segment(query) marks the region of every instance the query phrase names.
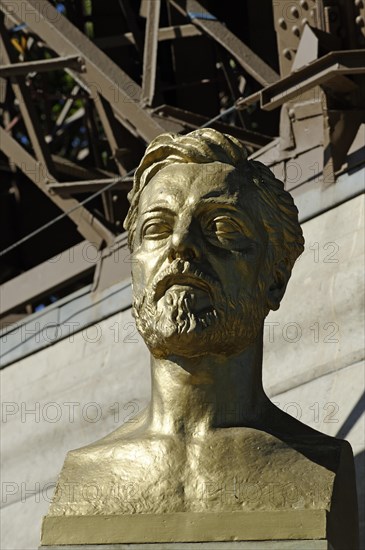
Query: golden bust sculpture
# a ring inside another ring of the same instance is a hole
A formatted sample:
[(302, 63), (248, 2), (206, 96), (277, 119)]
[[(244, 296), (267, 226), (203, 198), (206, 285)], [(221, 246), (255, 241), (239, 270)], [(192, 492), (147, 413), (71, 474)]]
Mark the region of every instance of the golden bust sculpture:
[(261, 381), (264, 320), (270, 310), (278, 309), (296, 260), (303, 250), (304, 242), (295, 204), (281, 182), (261, 163), (248, 160), (246, 151), (236, 138), (203, 128), (186, 135), (162, 134), (150, 144), (135, 174), (134, 185), (129, 197), (131, 205), (125, 222), (132, 254), (133, 313), (137, 327), (151, 352), (152, 394), (150, 405), (139, 414), (138, 423), (124, 425), (100, 441), (69, 453), (63, 467), (49, 515), (84, 515), (165, 514), (179, 512), (196, 512), (324, 509), (341, 516), (350, 543), (341, 548), (356, 548), (356, 530), (352, 449), (348, 443), (319, 433), (278, 409), (265, 394)]

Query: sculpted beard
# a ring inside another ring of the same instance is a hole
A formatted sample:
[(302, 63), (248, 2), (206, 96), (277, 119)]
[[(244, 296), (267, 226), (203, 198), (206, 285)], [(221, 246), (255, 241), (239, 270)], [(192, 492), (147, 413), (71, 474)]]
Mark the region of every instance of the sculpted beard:
[(242, 288), (236, 300), (225, 294), (218, 283), (210, 278), (199, 273), (199, 278), (208, 282), (211, 289), (213, 298), (209, 306), (200, 310), (196, 308), (196, 294), (203, 291), (198, 289), (173, 286), (167, 289), (164, 295), (160, 299), (156, 299), (156, 290), (157, 282), (163, 282), (166, 278), (183, 273), (194, 276), (198, 276), (197, 271), (192, 270), (189, 263), (180, 261), (171, 265), (168, 271), (158, 277), (158, 281), (154, 282), (150, 287), (144, 289), (142, 296), (135, 296), (133, 306), (133, 314), (136, 320), (136, 326), (154, 357), (166, 357), (170, 355), (177, 355), (189, 357), (211, 354), (231, 355), (239, 353), (255, 340), (262, 327), (263, 320), (267, 313), (265, 308), (260, 283), (253, 296)]

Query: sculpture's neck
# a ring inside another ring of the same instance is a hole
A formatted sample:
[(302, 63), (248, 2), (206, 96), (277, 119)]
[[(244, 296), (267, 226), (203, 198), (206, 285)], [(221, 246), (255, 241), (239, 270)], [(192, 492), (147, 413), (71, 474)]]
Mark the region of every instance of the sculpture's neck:
[(239, 355), (228, 357), (214, 355), (191, 358), (171, 356), (165, 360), (152, 357), (152, 395), (150, 410), (151, 429), (156, 432), (174, 435), (198, 436), (220, 427), (248, 426), (259, 427), (259, 420), (267, 410), (269, 401), (263, 390), (261, 378), (262, 362), (262, 335), (257, 341)]

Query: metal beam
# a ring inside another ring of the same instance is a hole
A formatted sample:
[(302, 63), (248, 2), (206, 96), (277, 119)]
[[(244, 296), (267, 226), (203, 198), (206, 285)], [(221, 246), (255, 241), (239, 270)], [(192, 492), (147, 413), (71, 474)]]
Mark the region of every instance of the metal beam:
[(130, 4), (130, 0), (119, 0), (119, 4), (120, 6), (128, 26), (131, 30), (131, 35), (132, 33), (134, 43), (141, 58), (142, 58), (143, 48), (143, 39), (139, 28), (135, 19), (135, 17)]
[[(84, 241), (35, 267), (14, 278), (0, 286), (1, 298), (1, 305), (0, 316), (2, 317), (23, 306), (44, 297), (79, 278), (93, 272), (97, 263), (98, 256), (98, 251), (94, 244)], [(96, 260), (92, 261), (95, 256)]]
[[(159, 117), (164, 118), (170, 122), (176, 121), (185, 126), (185, 129), (191, 130), (199, 128), (208, 122), (210, 118), (181, 109), (167, 105), (163, 105), (153, 111), (154, 115)], [(247, 145), (251, 146), (256, 149), (263, 147), (272, 141), (273, 138), (253, 131), (233, 126), (218, 121), (212, 123), (211, 127), (220, 131), (223, 133), (229, 133)]]
[(247, 108), (249, 106), (255, 103), (260, 101), (260, 91), (258, 91), (248, 96), (240, 98), (236, 101), (235, 105), (238, 110), (243, 110)]
[[(176, 40), (181, 38), (185, 38), (197, 36), (201, 36), (202, 32), (193, 24), (186, 24), (182, 25), (178, 25), (160, 28), (158, 31), (158, 41)], [(123, 35), (118, 35), (95, 38), (93, 41), (100, 49), (106, 49), (123, 46), (135, 45), (135, 40), (132, 33), (130, 32)]]
[(59, 70), (66, 68), (82, 71), (84, 61), (81, 56), (73, 56), (60, 57), (53, 59), (24, 62), (18, 62), (7, 65), (0, 66), (0, 77), (8, 77), (20, 75), (25, 75), (33, 72), (38, 73)]
[(304, 67), (285, 77), (276, 83), (254, 93), (247, 97), (238, 99), (236, 103), (236, 109), (243, 110), (255, 102), (260, 101), (262, 110), (272, 110), (280, 106), (286, 102), (301, 95), (306, 91), (315, 87), (315, 86), (324, 84), (329, 87), (337, 87), (336, 79), (341, 79), (339, 84), (343, 89), (346, 85), (346, 91), (355, 90), (357, 85), (349, 79), (345, 81), (342, 75), (365, 74), (365, 69), (363, 61), (365, 54), (365, 50), (347, 50), (345, 51), (334, 51), (310, 63)]
[(118, 170), (121, 176), (124, 176), (127, 172), (127, 170), (120, 160), (116, 153), (118, 149), (122, 148), (123, 143), (119, 123), (115, 118), (111, 106), (99, 94), (95, 93), (93, 97), (95, 106), (96, 109), (105, 134), (109, 144), (114, 159), (117, 165)]
[(56, 120), (55, 125), (56, 129), (61, 127), (65, 121), (68, 114), (71, 109), (74, 102), (75, 97), (76, 97), (80, 90), (80, 86), (76, 84), (71, 91), (70, 96), (66, 101), (63, 106), (61, 111)]
[(85, 193), (92, 193), (101, 189), (108, 184), (115, 183), (113, 190), (118, 190), (129, 191), (132, 186), (133, 178), (128, 178), (117, 177), (113, 178), (110, 178), (95, 180), (55, 183), (49, 184), (48, 186), (50, 190), (55, 192), (61, 196), (68, 196), (72, 194)]
[[(52, 173), (54, 170), (52, 159), (44, 137), (44, 133), (39, 122), (35, 107), (31, 97), (29, 88), (26, 85), (23, 77), (14, 77), (11, 84), (15, 95), (18, 101), (21, 114), (31, 143), (37, 160), (42, 164), (46, 172)], [(3, 56), (7, 63), (11, 63), (16, 65), (18, 60), (10, 40), (4, 21), (4, 16), (0, 12), (0, 47), (2, 43)]]
[(86, 180), (94, 179), (107, 178), (112, 179), (113, 177), (117, 177), (117, 175), (109, 171), (99, 168), (97, 169), (93, 167), (84, 167), (63, 157), (56, 155), (52, 155), (52, 159), (54, 163), (57, 173), (61, 174), (71, 179), (75, 179)]
[[(118, 124), (110, 106), (99, 94), (96, 94), (96, 98), (94, 98), (94, 104), (97, 111), (105, 133), (119, 172), (121, 176), (125, 175), (127, 171), (120, 161), (116, 157), (116, 151), (120, 142), (118, 138), (119, 135), (117, 126)], [(115, 222), (115, 218), (111, 191), (107, 191), (101, 195), (106, 218), (113, 223)]]
[(264, 86), (268, 85), (275, 82), (279, 79), (279, 75), (257, 55), (244, 43), (239, 39), (220, 22), (199, 3), (195, 0), (169, 0), (170, 3), (181, 13), (192, 20), (193, 24), (195, 25), (220, 44), (234, 57), (245, 70), (249, 74), (258, 82)]
[[(260, 91), (261, 101), (261, 108), (264, 110), (273, 110), (287, 101), (300, 95), (304, 92), (316, 86), (325, 84), (331, 86), (330, 81), (336, 78), (337, 76), (359, 74), (365, 74), (364, 57), (365, 59), (365, 50), (351, 50), (349, 51), (339, 51), (331, 52), (324, 56), (282, 79), (278, 82)], [(349, 80), (348, 84), (356, 90), (356, 85)]]
[(161, 0), (156, 0), (148, 2), (147, 20), (146, 25), (144, 49), (143, 62), (142, 94), (141, 101), (141, 106), (152, 106), (155, 93), (155, 88), (157, 64), (158, 34), (158, 30), (160, 14)]
[(89, 241), (95, 243), (99, 246), (104, 241), (108, 244), (112, 244), (114, 240), (115, 236), (104, 226), (84, 207), (76, 200), (72, 198), (63, 198), (59, 197), (55, 194), (51, 194), (44, 183), (45, 177), (51, 178), (50, 182), (58, 182), (52, 175), (46, 172), (45, 176), (45, 167), (41, 163), (36, 161), (27, 151), (0, 126), (0, 137), (1, 149), (8, 158), (59, 207), (62, 211), (67, 212), (69, 218), (75, 223), (80, 234)]
[(78, 79), (83, 80), (90, 86), (94, 86), (97, 90), (112, 106), (114, 111), (122, 121), (125, 121), (138, 130), (136, 131), (147, 143), (165, 130), (145, 111), (140, 106), (141, 88), (105, 54), (63, 16), (46, 0), (22, 0), (22, 2), (15, 2), (11, 0), (0, 0), (0, 9), (6, 14), (19, 20), (23, 20), (33, 32), (41, 37), (58, 55), (67, 56), (79, 55), (83, 57), (85, 62), (85, 73)]
[[(53, 196), (46, 185), (52, 180), (56, 181), (55, 176), (55, 167), (47, 144), (28, 88), (25, 84), (23, 77), (15, 76), (12, 86), (19, 103), (19, 107), (35, 154), (37, 161), (30, 155), (6, 132), (1, 128), (2, 142), (2, 149), (13, 162), (17, 166), (64, 212), (76, 223), (79, 232), (86, 238), (93, 237), (100, 246), (103, 241), (111, 244), (114, 240), (114, 235), (96, 219), (88, 210), (81, 206), (77, 200)], [(11, 62), (16, 66), (17, 62), (4, 22), (4, 15), (0, 13), (0, 29), (4, 46), (3, 53), (6, 61)]]

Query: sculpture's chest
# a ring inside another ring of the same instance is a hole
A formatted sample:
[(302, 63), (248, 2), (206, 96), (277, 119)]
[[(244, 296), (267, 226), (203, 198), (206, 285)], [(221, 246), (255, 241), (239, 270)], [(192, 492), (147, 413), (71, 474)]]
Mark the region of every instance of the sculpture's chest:
[(193, 511), (206, 510), (236, 510), (240, 509), (251, 510), (298, 508), (323, 508), (329, 505), (334, 477), (334, 473), (306, 457), (305, 454), (277, 439), (265, 434), (261, 435), (256, 432), (242, 436), (232, 429), (233, 435), (217, 434), (209, 442), (191, 444), (187, 449), (184, 473), (184, 502), (186, 507)]
[(134, 461), (122, 460), (121, 467), (115, 474), (119, 481), (126, 505), (132, 511), (147, 513), (163, 513), (176, 511), (231, 510), (243, 509), (247, 510), (327, 507), (331, 496), (334, 474), (276, 438), (254, 434), (250, 437), (225, 432), (205, 439), (160, 441), (153, 442), (149, 448), (144, 445), (142, 454), (134, 453)]
[(334, 473), (306, 457), (303, 453), (267, 434), (232, 429), (219, 432), (207, 437), (187, 440), (183, 438), (153, 438), (129, 442), (122, 445), (101, 450), (94, 454), (90, 453), (79, 465), (77, 460), (68, 466), (68, 473), (72, 472), (72, 479), (60, 480), (60, 484), (75, 484), (77, 489), (81, 487), (72, 499), (54, 504), (56, 508), (72, 514), (167, 513), (182, 511), (257, 510), (299, 508), (327, 508), (330, 502), (334, 477)]

